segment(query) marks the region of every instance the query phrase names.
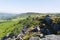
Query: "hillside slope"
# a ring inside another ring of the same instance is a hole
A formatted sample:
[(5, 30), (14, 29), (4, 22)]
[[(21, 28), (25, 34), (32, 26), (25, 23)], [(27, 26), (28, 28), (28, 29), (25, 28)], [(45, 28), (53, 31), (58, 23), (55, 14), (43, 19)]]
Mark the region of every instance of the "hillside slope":
[[(49, 17), (47, 14), (39, 14), (39, 13), (38, 14), (36, 13), (34, 14), (34, 13), (28, 13), (28, 14), (26, 13), (26, 14), (20, 14), (20, 15), (15, 16), (17, 20), (13, 21), (11, 20), (3, 23), (1, 23), (1, 25), (0, 25), (1, 27), (0, 28), (1, 28), (1, 36), (0, 37), (1, 37), (1, 40), (9, 40), (10, 39), (10, 40), (20, 40), (20, 39), (23, 39), (23, 40), (29, 40), (30, 38), (34, 36), (35, 37), (43, 38), (45, 35), (50, 35), (50, 34), (60, 34), (59, 30), (60, 31), (60, 29), (59, 29), (60, 27), (59, 27), (60, 25), (59, 24), (60, 24), (60, 21), (59, 20), (60, 20), (60, 18), (59, 18), (60, 16), (56, 16), (56, 14), (53, 15), (50, 14), (51, 17)], [(22, 17), (23, 19), (21, 19)], [(7, 25), (7, 24), (9, 24)], [(52, 27), (52, 26), (54, 26)], [(3, 30), (3, 29), (5, 29)], [(46, 19), (47, 19), (47, 20)], [(4, 28), (5, 27), (5, 28)], [(57, 28), (56, 27), (57, 27)], [(42, 36), (41, 36), (42, 35)]]

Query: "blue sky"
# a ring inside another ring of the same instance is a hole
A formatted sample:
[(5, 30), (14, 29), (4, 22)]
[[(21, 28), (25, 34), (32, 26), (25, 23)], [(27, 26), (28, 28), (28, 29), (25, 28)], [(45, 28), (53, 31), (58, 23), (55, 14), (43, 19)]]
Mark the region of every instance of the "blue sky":
[(22, 13), (29, 12), (33, 12), (46, 13), (51, 13), (60, 12), (60, 0), (0, 0), (0, 12), (9, 13)]

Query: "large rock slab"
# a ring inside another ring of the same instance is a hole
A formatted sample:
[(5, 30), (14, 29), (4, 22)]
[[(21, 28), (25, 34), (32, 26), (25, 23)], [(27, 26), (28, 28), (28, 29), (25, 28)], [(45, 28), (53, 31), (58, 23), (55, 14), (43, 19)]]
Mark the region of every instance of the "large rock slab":
[(60, 40), (60, 35), (46, 35), (45, 38), (40, 39), (42, 40)]
[(60, 35), (46, 35), (45, 38), (33, 37), (32, 37), (28, 40), (60, 40)]

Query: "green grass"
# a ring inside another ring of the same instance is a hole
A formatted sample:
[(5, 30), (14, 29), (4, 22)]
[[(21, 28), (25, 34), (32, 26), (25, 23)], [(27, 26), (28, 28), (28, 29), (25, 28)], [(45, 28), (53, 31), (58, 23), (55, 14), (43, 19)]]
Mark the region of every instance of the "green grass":
[(13, 30), (14, 30), (15, 26), (19, 21), (6, 21), (8, 22), (1, 23), (0, 26), (0, 39), (2, 37)]
[(20, 23), (19, 22), (24, 19), (19, 19), (21, 18), (14, 20), (14, 19), (9, 21), (5, 21), (1, 23), (0, 24), (0, 38), (4, 37), (4, 36), (8, 34), (6, 33), (12, 33), (18, 35), (23, 27), (21, 26), (24, 26)]

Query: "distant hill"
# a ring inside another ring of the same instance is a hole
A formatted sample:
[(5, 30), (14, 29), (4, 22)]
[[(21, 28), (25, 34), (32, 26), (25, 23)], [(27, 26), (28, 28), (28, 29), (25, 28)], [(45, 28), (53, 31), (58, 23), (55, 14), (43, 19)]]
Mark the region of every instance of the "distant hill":
[(25, 18), (29, 16), (36, 17), (37, 15), (41, 16), (39, 15), (49, 15), (47, 14), (53, 15), (60, 16), (60, 13), (38, 13), (33, 12), (29, 12), (25, 13), (16, 14), (4, 13), (0, 13), (0, 19), (4, 19), (2, 20), (9, 19), (13, 18), (11, 19), (19, 17), (20, 18)]
[(17, 17), (24, 18), (29, 16), (33, 16), (40, 15), (42, 13), (38, 13), (29, 12), (25, 13), (22, 13), (17, 15)]
[(18, 17), (22, 17), (23, 19), (23, 17), (34, 16), (34, 17), (38, 15), (40, 16), (41, 15), (53, 15), (60, 16), (60, 13), (40, 13), (30, 12), (26, 12), (28, 13), (24, 13), (18, 14), (17, 18)]
[(11, 18), (15, 16), (16, 16), (16, 14), (12, 14), (4, 13), (0, 13), (0, 20), (3, 19), (3, 20)]

